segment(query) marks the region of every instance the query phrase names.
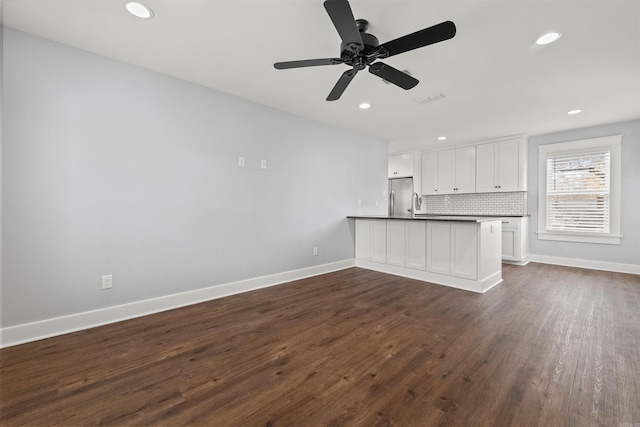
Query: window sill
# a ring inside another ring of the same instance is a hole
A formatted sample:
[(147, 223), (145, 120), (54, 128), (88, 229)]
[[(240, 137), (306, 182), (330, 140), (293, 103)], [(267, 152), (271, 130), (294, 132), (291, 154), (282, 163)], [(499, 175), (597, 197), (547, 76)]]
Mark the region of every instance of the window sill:
[(622, 236), (618, 235), (589, 235), (574, 233), (561, 233), (541, 232), (537, 232), (538, 238), (540, 240), (563, 241), (571, 242), (590, 243), (616, 245), (620, 245), (621, 243)]

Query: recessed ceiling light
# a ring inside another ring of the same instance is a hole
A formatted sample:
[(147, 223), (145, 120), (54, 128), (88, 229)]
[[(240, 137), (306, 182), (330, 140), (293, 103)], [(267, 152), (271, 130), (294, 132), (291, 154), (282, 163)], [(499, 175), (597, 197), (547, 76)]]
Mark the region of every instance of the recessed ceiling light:
[(359, 106), (360, 109), (366, 109), (370, 108), (371, 105), (368, 103), (361, 103)]
[(540, 45), (544, 45), (552, 43), (558, 40), (562, 35), (562, 33), (555, 32), (551, 32), (546, 34), (545, 34), (537, 39), (536, 44)]
[(128, 12), (135, 16), (139, 18), (146, 19), (151, 19), (154, 15), (152, 10), (147, 6), (139, 2), (135, 1), (126, 1), (125, 6)]
[(437, 138), (437, 140), (442, 141), (447, 139), (447, 137), (445, 136), (441, 136)]
[(568, 111), (567, 115), (568, 114), (571, 115), (575, 115), (580, 113), (583, 111), (579, 109), (575, 109), (575, 110)]

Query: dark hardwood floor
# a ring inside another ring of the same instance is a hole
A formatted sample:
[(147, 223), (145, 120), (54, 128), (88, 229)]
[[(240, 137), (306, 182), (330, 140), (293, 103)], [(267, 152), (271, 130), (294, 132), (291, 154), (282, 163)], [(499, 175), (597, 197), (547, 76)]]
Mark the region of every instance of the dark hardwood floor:
[(305, 426), (326, 425), (380, 426), (592, 426), (640, 427), (640, 276), (530, 263), (527, 267), (503, 266), (504, 283), (482, 295), (355, 268), (76, 333), (0, 350), (1, 384), (1, 425)]

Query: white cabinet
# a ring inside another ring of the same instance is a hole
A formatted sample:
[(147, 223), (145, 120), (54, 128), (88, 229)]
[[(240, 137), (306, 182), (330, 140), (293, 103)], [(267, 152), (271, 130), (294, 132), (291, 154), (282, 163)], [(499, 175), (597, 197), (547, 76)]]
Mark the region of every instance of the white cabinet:
[(406, 267), (424, 271), (426, 267), (426, 223), (423, 221), (406, 221)]
[(476, 150), (475, 145), (471, 147), (466, 147), (455, 149), (455, 194), (464, 193), (474, 193), (476, 190), (476, 186), (475, 182), (476, 176), (475, 170), (476, 164)]
[(405, 221), (400, 220), (396, 221), (389, 220), (391, 221), (387, 221), (387, 263), (391, 265), (395, 265), (404, 267), (405, 265), (406, 254), (405, 241)]
[(367, 260), (371, 260), (371, 222), (373, 221), (360, 219), (355, 221), (355, 255), (356, 259)]
[(437, 182), (438, 194), (454, 194), (456, 187), (456, 150), (452, 149), (453, 150), (446, 150), (438, 152), (437, 165)]
[(387, 264), (421, 270), (425, 270), (426, 238), (426, 226), (424, 221), (414, 221), (396, 220), (394, 221), (387, 221)]
[(471, 193), (475, 192), (475, 147), (471, 146), (430, 153), (424, 153), (422, 156), (422, 194), (430, 195), (433, 194), (456, 194)]
[(526, 153), (527, 147), (526, 139), (523, 137), (482, 144), (476, 146), (476, 159), (477, 163), (476, 174), (476, 191), (480, 193), (483, 192), (503, 192), (526, 191), (527, 159)]
[(356, 218), (356, 266), (412, 278), (438, 284), (479, 292), (484, 292), (502, 281), (500, 245), (501, 233), (501, 220), (497, 218), (480, 222), (466, 221), (447, 221), (408, 219), (378, 219)]
[(423, 153), (421, 157), (422, 186), (422, 190), (421, 194), (428, 195), (437, 195), (438, 193), (438, 153), (436, 152), (429, 152), (427, 153)]
[(371, 261), (381, 263), (386, 263), (386, 225), (387, 227), (386, 221), (378, 220), (371, 220)]
[(478, 278), (478, 223), (430, 221), (427, 224), (427, 271), (442, 274), (473, 280)]
[(386, 221), (382, 220), (366, 220), (360, 219), (355, 221), (356, 237), (355, 254), (357, 259), (382, 263), (386, 263), (386, 254), (387, 250), (386, 237)]
[(388, 178), (413, 177), (414, 173), (414, 153), (406, 153), (388, 157)]
[(447, 275), (450, 274), (451, 257), (450, 250), (450, 223), (441, 221), (427, 221), (427, 248), (426, 267), (429, 272)]
[(453, 276), (474, 280), (478, 279), (478, 225), (473, 223), (451, 223), (451, 267), (450, 274)]
[(528, 217), (511, 217), (502, 219), (502, 261), (520, 264), (526, 264), (528, 257)]

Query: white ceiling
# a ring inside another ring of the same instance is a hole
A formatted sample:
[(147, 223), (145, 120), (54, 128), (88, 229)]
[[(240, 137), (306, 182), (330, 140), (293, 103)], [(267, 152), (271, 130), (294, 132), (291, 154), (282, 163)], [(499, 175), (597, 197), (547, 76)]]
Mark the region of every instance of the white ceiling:
[[(3, 25), (193, 82), (304, 117), (375, 136), (389, 142), (391, 152), (473, 142), (520, 133), (532, 135), (640, 118), (640, 0), (504, 0), (441, 1), (435, 0), (351, 0), (354, 16), (370, 21), (369, 32), (377, 36), (381, 43), (447, 20), (455, 22), (458, 31), (454, 39), (403, 54), (382, 61), (401, 70), (409, 70), (421, 83), (409, 92), (385, 83), (367, 71), (359, 73), (339, 101), (328, 102), (324, 100), (346, 66), (342, 65), (275, 71), (273, 62), (339, 56), (339, 37), (319, 0), (142, 0), (154, 10), (154, 20), (142, 20), (127, 14), (120, 0), (4, 0)], [(558, 42), (543, 47), (534, 45), (536, 38), (552, 29), (564, 33)], [(415, 100), (442, 92), (446, 98), (420, 106)], [(362, 100), (373, 104), (369, 110), (357, 109)], [(569, 117), (567, 110), (582, 109), (584, 113)], [(443, 143), (435, 140), (443, 134), (449, 138)]]

